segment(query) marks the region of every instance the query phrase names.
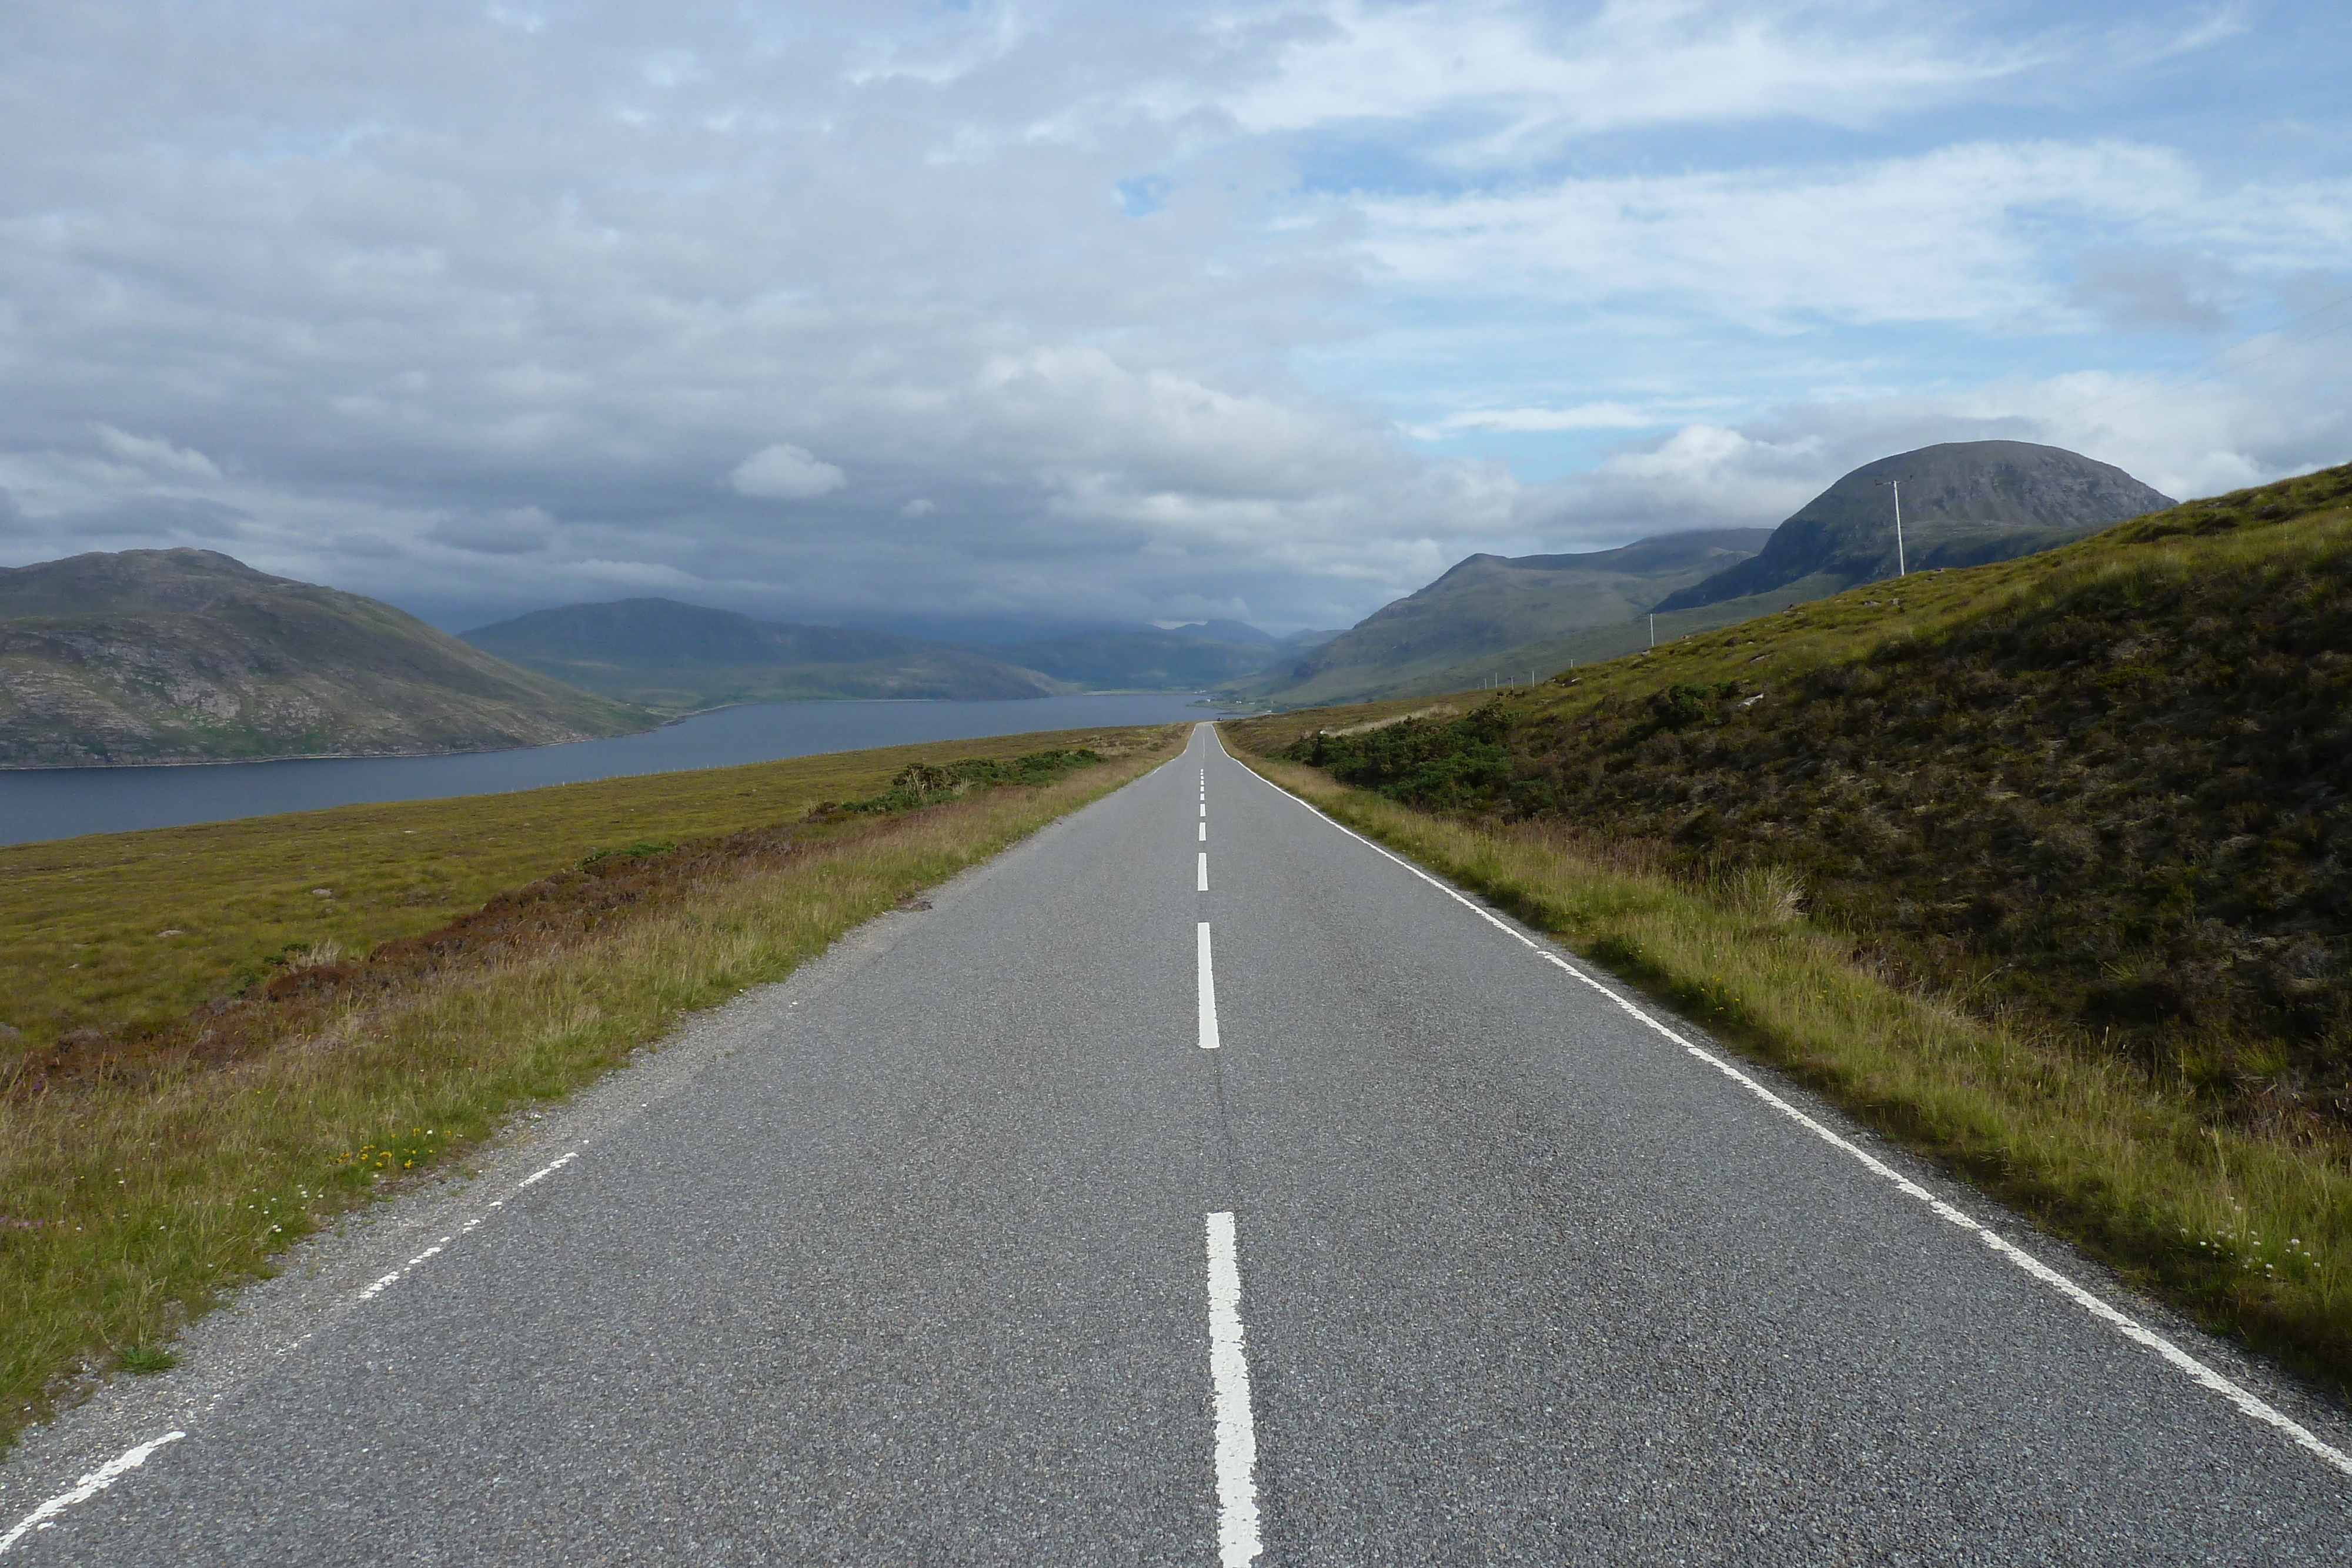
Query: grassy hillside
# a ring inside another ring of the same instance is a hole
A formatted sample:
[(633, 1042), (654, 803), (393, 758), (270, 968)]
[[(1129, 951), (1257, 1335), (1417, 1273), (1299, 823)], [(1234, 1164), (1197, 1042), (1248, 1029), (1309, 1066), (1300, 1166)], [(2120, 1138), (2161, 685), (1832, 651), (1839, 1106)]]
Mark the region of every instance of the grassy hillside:
[(762, 622), (741, 614), (655, 597), (541, 611), (465, 632), (465, 641), (491, 653), (582, 688), (666, 714), (681, 714), (742, 703), (830, 698), (974, 700), (1038, 697), (1067, 689), (1051, 677), (991, 653), (951, 647), (882, 632)]
[(73, 766), (487, 750), (645, 730), (649, 716), (499, 660), (374, 600), (263, 574), (215, 551), (180, 549), (99, 553), (0, 571), (0, 767)]
[[(2158, 512), (2042, 557), (1875, 585), (1514, 693), (1483, 708), (1307, 742), (1290, 754), (1410, 802), (1521, 818), (1572, 820), (1588, 831), (1657, 842), (1683, 864), (1773, 863), (1799, 875), (1815, 909), (1851, 927), (1906, 973), (2036, 1012), (2246, 1115), (2352, 1123), (2352, 469)], [(1332, 724), (1300, 714), (1241, 727), (1258, 745)]]
[(1526, 664), (1528, 647), (1597, 632), (1611, 653), (1625, 651), (1615, 639), (1666, 591), (1699, 581), (1750, 556), (1767, 541), (1768, 529), (1711, 529), (1666, 536), (1605, 551), (1517, 558), (1472, 555), (1425, 588), (1381, 610), (1348, 632), (1269, 670), (1265, 679), (1237, 685), (1256, 699), (1286, 706), (1359, 700), (1369, 695), (1450, 690), (1482, 682), (1489, 672)]

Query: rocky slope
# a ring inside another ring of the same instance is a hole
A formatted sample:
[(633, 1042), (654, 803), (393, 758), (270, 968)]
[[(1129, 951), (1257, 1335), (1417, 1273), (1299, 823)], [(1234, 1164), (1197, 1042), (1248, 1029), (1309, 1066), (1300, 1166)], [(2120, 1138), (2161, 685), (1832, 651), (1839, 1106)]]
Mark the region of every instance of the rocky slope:
[(385, 604), (356, 595), (262, 573), (216, 551), (175, 549), (96, 553), (0, 571), (0, 767), (21, 768), (193, 762), (324, 756), (372, 756), (498, 749), (633, 732), (650, 727), (647, 716), (497, 660)]

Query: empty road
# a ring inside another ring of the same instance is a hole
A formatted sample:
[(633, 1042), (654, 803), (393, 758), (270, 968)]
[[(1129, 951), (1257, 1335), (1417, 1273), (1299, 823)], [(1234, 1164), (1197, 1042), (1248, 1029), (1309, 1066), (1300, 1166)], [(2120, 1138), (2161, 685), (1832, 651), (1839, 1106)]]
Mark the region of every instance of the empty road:
[(5, 1561), (31, 1563), (2290, 1563), (2345, 1561), (2352, 1505), (2342, 1426), (2240, 1364), (2114, 1293), (1994, 1206), (1927, 1176), (1579, 967), (1321, 818), (1227, 758), (1204, 727), (1182, 758), (1046, 831), (821, 964), (701, 1023), (639, 1104), (632, 1068), (559, 1116), (533, 1160), (436, 1197), (427, 1218), (384, 1233), (304, 1329), (205, 1385), (201, 1350), (179, 1374), (205, 1393), (165, 1416), (88, 1415), (115, 1469), (32, 1442), (8, 1464)]

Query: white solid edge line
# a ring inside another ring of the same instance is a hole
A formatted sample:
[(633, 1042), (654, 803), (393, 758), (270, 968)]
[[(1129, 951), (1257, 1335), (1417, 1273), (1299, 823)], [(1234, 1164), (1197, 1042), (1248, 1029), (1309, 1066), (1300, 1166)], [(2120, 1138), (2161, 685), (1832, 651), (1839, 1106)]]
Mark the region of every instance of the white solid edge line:
[(1255, 1455), (1254, 1420), (1240, 1306), (1240, 1287), (1234, 1214), (1227, 1210), (1206, 1215), (1207, 1278), (1220, 1562), (1222, 1568), (1243, 1568), (1263, 1552), (1254, 1474)]
[(1196, 892), (1205, 893), (1208, 889), (1208, 858), (1205, 851), (1201, 851), (1198, 857), (1198, 869)]
[[(157, 1448), (185, 1437), (184, 1431), (175, 1430), (137, 1447), (82, 1479), (77, 1487), (47, 1500), (0, 1537), (0, 1553), (5, 1553), (26, 1531), (43, 1527), (57, 1514), (106, 1490), (125, 1473), (143, 1464)], [(354, 1293), (353, 1303), (372, 1300), (415, 1268), (441, 1252), (455, 1238), (446, 1235), (403, 1265)], [(520, 1180), (514, 1191), (523, 1190), (575, 1160), (581, 1151), (576, 1147)], [(466, 1224), (457, 1234), (472, 1231), (487, 1214)], [(491, 1209), (504, 1205), (502, 1199), (491, 1201)]]
[(1219, 1050), (1221, 1042), (1215, 1001), (1212, 958), (1210, 922), (1200, 921), (1197, 927), (1197, 988), (1199, 1047), (1204, 1050)]
[(1322, 812), (1318, 808), (1245, 767), (1244, 771), (1268, 788), (1441, 891), (1580, 982), (1602, 995), (1640, 1022), (1741, 1085), (1763, 1102), (1928, 1207), (1938, 1217), (1979, 1239), (1990, 1250), (2066, 1297), (2128, 1339), (2150, 1350), (2198, 1383), (2229, 1401), (2246, 1416), (2274, 1427), (2300, 1447), (2347, 1476), (2352, 1476), (2352, 1458), (2255, 1395), (2216, 1372), (2177, 1345), (1932, 1194), (1811, 1117), (1728, 1061), (1689, 1040), (1431, 873)]
[(0, 1538), (0, 1553), (5, 1553), (27, 1531), (45, 1527), (57, 1514), (105, 1490), (123, 1475), (143, 1464), (155, 1450), (186, 1437), (184, 1431), (174, 1430), (137, 1446), (83, 1478), (76, 1487), (44, 1501)]

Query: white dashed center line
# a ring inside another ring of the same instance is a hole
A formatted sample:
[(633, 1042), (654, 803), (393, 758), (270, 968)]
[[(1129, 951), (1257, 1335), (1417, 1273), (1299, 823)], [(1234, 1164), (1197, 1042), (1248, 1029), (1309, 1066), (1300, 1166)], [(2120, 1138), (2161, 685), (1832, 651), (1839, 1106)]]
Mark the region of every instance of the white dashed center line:
[(1208, 856), (1203, 851), (1199, 852), (1196, 891), (1202, 893), (1208, 892)]
[(1228, 1211), (1206, 1215), (1207, 1272), (1220, 1559), (1221, 1568), (1244, 1568), (1262, 1552), (1255, 1479), (1255, 1446), (1250, 1387), (1240, 1310), (1240, 1284), (1234, 1215)]
[(1212, 956), (1210, 923), (1203, 921), (1197, 923), (1197, 967), (1199, 1047), (1204, 1050), (1218, 1050), (1221, 1043), (1215, 1000)]

